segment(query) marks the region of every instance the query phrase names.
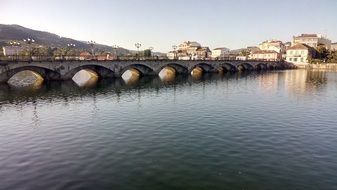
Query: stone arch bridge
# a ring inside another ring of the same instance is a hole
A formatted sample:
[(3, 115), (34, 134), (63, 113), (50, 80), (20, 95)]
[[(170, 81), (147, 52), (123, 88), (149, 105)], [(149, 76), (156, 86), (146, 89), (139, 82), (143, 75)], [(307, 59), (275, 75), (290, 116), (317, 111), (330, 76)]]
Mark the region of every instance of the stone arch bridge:
[(209, 60), (191, 60), (187, 61), (179, 60), (124, 60), (116, 60), (112, 61), (52, 61), (30, 62), (0, 62), (0, 83), (7, 82), (12, 76), (21, 71), (28, 70), (33, 71), (41, 75), (46, 80), (69, 80), (79, 71), (83, 69), (89, 69), (97, 73), (99, 77), (105, 78), (114, 77), (119, 77), (126, 71), (130, 69), (137, 69), (141, 75), (158, 75), (161, 70), (166, 67), (173, 68), (177, 74), (189, 74), (193, 69), (197, 67), (201, 68), (203, 72), (217, 72), (221, 71), (226, 72), (232, 72), (250, 70), (262, 70), (285, 69), (293, 69), (295, 65), (285, 62), (250, 61), (243, 61), (235, 60), (231, 61)]

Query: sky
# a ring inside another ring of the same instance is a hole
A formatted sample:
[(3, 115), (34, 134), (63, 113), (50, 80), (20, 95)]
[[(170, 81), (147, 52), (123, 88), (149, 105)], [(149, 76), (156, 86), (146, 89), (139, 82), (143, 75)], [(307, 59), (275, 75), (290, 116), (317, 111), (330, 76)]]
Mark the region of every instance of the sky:
[(0, 24), (17, 24), (30, 28), (49, 32), (79, 40), (93, 40), (100, 44), (113, 45), (135, 50), (134, 43), (141, 43), (143, 48), (154, 47), (155, 51), (166, 52), (172, 50), (172, 45), (177, 45), (184, 41), (197, 41), (203, 45), (211, 48), (226, 47), (233, 49), (257, 45), (266, 39), (278, 39), (284, 41), (291, 41), (292, 36), (304, 33), (320, 33), (328, 36), (333, 42), (337, 42), (337, 0), (221, 0), (0, 0)]

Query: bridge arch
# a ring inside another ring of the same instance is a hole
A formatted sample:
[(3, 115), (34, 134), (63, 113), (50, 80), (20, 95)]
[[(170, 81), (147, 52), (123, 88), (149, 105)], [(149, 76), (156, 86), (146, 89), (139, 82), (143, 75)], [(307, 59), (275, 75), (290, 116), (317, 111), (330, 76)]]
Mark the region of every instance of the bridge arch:
[(259, 63), (255, 65), (255, 70), (259, 70), (257, 71), (263, 70), (267, 70), (268, 68), (267, 64), (263, 63)]
[(203, 72), (215, 72), (216, 70), (211, 64), (205, 63), (200, 63), (193, 65), (190, 69), (188, 73), (191, 73), (195, 68), (200, 67), (198, 68), (202, 69)]
[(127, 71), (127, 70), (131, 70), (133, 69), (137, 70), (140, 74), (141, 76), (148, 75), (156, 75), (156, 73), (153, 68), (152, 68), (149, 66), (142, 64), (132, 64), (127, 66), (123, 68), (122, 67), (120, 74), (123, 75), (123, 73)]
[(46, 68), (39, 66), (25, 66), (23, 67), (18, 67), (7, 71), (2, 73), (0, 73), (0, 83), (2, 82), (6, 82), (16, 74), (22, 71), (31, 71), (36, 73), (40, 75), (43, 79), (48, 80), (60, 80), (61, 78), (61, 74), (48, 68)]
[(255, 69), (253, 68), (255, 67), (251, 64), (246, 62), (242, 63), (241, 63), (236, 66), (236, 69), (239, 71), (247, 71)]
[(187, 67), (177, 63), (169, 63), (165, 65), (160, 68), (158, 73), (164, 69), (165, 67), (169, 67), (174, 69), (177, 74), (188, 74), (188, 69)]
[(73, 76), (77, 73), (82, 70), (89, 70), (95, 72), (98, 76), (100, 78), (111, 78), (115, 76), (113, 71), (106, 67), (98, 65), (83, 65), (85, 66), (80, 66), (73, 69), (69, 71), (62, 77), (64, 80), (68, 80), (72, 79)]
[(221, 63), (217, 68), (218, 71), (227, 72), (235, 72), (236, 70), (236, 68), (233, 64), (229, 63)]
[(277, 69), (277, 64), (271, 63), (267, 63), (266, 65), (268, 70), (273, 70)]

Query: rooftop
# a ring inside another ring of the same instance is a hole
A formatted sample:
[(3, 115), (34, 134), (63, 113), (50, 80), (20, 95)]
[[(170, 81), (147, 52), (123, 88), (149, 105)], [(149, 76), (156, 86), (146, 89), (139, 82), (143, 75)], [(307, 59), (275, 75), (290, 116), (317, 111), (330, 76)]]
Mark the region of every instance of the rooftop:
[(311, 49), (311, 47), (305, 44), (298, 44), (293, 46), (287, 49), (290, 50), (301, 50), (306, 49), (304, 50)]
[(216, 48), (213, 50), (229, 50), (229, 49), (225, 47), (220, 47), (222, 48)]
[(296, 36), (299, 37), (320, 37), (316, 34), (301, 34), (300, 36)]

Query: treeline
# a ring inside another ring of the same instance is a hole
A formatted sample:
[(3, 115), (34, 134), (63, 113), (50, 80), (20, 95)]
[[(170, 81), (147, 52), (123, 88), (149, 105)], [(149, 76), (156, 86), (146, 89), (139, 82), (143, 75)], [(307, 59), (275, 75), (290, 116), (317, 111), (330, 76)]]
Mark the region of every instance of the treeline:
[(324, 47), (318, 47), (317, 50), (316, 54), (311, 58), (309, 58), (309, 62), (312, 64), (329, 63), (337, 63), (337, 51), (330, 51)]

